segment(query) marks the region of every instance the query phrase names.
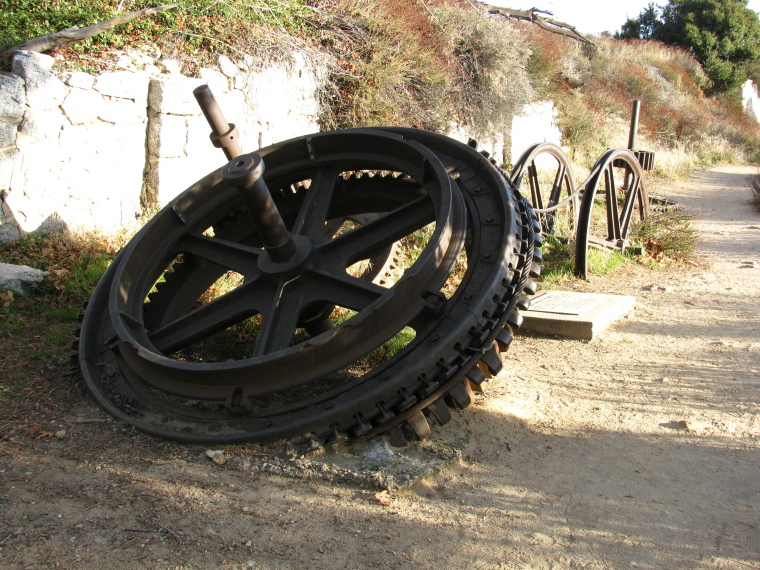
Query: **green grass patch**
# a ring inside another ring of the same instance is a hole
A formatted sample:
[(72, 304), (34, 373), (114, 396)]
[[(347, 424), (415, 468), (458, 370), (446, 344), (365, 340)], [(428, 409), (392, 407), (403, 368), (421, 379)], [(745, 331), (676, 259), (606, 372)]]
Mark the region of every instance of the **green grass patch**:
[[(543, 288), (552, 288), (578, 279), (574, 276), (575, 262), (575, 244), (551, 236), (547, 236), (542, 247), (544, 258), (541, 264), (542, 268), (541, 284)], [(602, 276), (611, 274), (631, 259), (619, 251), (599, 248), (589, 248), (588, 255), (588, 274)]]
[[(301, 0), (278, 0), (274, 2), (263, 0), (176, 0), (177, 7), (130, 21), (88, 39), (71, 44), (68, 49), (78, 54), (89, 54), (97, 56), (108, 50), (142, 49), (153, 52), (158, 51), (165, 56), (190, 61), (194, 58), (209, 60), (212, 55), (220, 53), (240, 55), (255, 52), (261, 48), (257, 44), (263, 36), (281, 35), (284, 39), (288, 36), (307, 36), (315, 33), (316, 10)], [(29, 39), (77, 26), (81, 28), (115, 17), (160, 4), (143, 0), (59, 0), (49, 1), (27, 0), (0, 0), (0, 51)]]

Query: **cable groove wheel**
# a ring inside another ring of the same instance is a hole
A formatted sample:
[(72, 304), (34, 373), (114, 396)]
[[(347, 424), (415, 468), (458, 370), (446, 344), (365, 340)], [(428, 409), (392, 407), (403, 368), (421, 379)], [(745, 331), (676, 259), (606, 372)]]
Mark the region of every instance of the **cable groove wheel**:
[(85, 312), (80, 334), (79, 363), (89, 390), (110, 413), (152, 435), (194, 443), (269, 442), (309, 435), (331, 444), (388, 432), (397, 446), (409, 436), (424, 438), (430, 434), (429, 417), (444, 425), (451, 417), (449, 407), (464, 408), (487, 376), (499, 373), (501, 352), (511, 342), (510, 323), (519, 322), (517, 305), (537, 268), (533, 260), (540, 239), (530, 204), (512, 189), (505, 177), (474, 149), (440, 135), (412, 129), (376, 128), (328, 132), (292, 139), (231, 160), (228, 165), (198, 181), (160, 211), (126, 246), (100, 281)]

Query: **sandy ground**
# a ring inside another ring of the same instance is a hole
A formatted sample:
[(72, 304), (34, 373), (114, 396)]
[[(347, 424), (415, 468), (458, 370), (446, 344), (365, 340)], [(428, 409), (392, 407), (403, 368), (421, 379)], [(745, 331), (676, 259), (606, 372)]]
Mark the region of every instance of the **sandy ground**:
[[(214, 465), (200, 450), (156, 440), (110, 420), (85, 394), (65, 406), (40, 398), (50, 433), (66, 431), (62, 437), (26, 439), (23, 446), (5, 447), (0, 454), (0, 567), (5, 568), (457, 568), (760, 568), (760, 316), (760, 215), (750, 206), (746, 178), (755, 169), (734, 167), (711, 170), (657, 194), (669, 195), (697, 214), (702, 239), (698, 264), (654, 270), (637, 264), (610, 278), (595, 278), (577, 290), (636, 295), (636, 310), (590, 342), (521, 335), (513, 345), (499, 377), (490, 381), (485, 395), (443, 429), (463, 430), (469, 439), (461, 463), (404, 491), (378, 494), (367, 488), (321, 481), (301, 481)], [(245, 456), (244, 447), (226, 450), (230, 456)]]

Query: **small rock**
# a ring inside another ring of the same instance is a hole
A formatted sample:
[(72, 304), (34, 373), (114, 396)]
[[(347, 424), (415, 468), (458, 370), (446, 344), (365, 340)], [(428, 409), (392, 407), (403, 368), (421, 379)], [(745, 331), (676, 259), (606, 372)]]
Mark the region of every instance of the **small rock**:
[(665, 377), (661, 377), (654, 381), (658, 382), (665, 383), (669, 382), (669, 378)]
[(395, 454), (384, 437), (377, 437), (370, 440), (367, 444), (367, 448), (363, 454), (366, 458), (378, 461), (387, 461), (392, 459)]
[(49, 274), (47, 272), (32, 268), (25, 265), (17, 265), (0, 263), (0, 291), (11, 291), (14, 295), (23, 296), (30, 294), (44, 279)]
[(760, 230), (760, 225), (751, 225), (753, 226), (748, 226), (747, 230), (748, 229)]
[(55, 437), (59, 439), (61, 439), (65, 438), (67, 432), (65, 431), (67, 430), (59, 430), (55, 432)]
[(204, 454), (209, 458), (217, 465), (223, 465), (227, 462), (227, 458), (221, 450), (209, 450)]

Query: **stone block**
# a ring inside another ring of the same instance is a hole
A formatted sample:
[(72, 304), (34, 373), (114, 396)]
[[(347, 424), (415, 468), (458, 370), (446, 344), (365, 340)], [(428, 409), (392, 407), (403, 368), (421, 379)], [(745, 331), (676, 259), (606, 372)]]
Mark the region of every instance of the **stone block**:
[(17, 125), (12, 123), (0, 122), (0, 151), (5, 150), (9, 150), (15, 147), (18, 129)]
[(14, 149), (0, 152), (0, 190), (6, 190), (10, 188), (13, 175), (19, 166), (21, 161), (21, 153)]
[(156, 158), (164, 158), (181, 157), (185, 155), (185, 146), (187, 142), (187, 124), (186, 117), (182, 116), (162, 114), (158, 114), (149, 122), (147, 138), (149, 156)]
[(94, 85), (94, 89), (103, 95), (125, 99), (131, 99), (137, 102), (144, 100), (148, 89), (150, 79), (146, 75), (125, 70), (125, 71), (110, 72), (101, 74), (97, 77)]
[(38, 140), (57, 140), (60, 135), (62, 129), (67, 120), (60, 109), (55, 109), (47, 110), (31, 108), (27, 113), (19, 128), (19, 134)]
[(155, 194), (155, 198), (160, 205), (164, 205), (170, 201), (193, 184), (217, 168), (221, 167), (226, 161), (222, 155), (216, 159), (212, 158), (213, 154), (202, 161), (185, 158), (173, 158), (163, 159), (152, 165), (148, 175), (148, 183)]
[(13, 224), (9, 223), (2, 223), (0, 226), (0, 246), (8, 245), (20, 240), (22, 236), (21, 232), (17, 226)]
[(97, 92), (78, 88), (72, 88), (61, 106), (62, 109), (66, 116), (72, 124), (80, 124), (95, 121), (101, 112), (104, 105), (103, 97)]
[[(33, 188), (28, 196), (24, 191), (12, 191), (4, 196), (4, 200), (11, 215), (22, 233), (29, 233), (35, 231), (53, 211), (51, 210), (46, 210), (45, 205)], [(49, 182), (54, 183), (51, 179)]]
[(17, 75), (5, 72), (0, 72), (0, 117), (6, 117), (15, 120), (20, 120), (25, 111), (26, 100), (25, 83), (23, 79)]
[(62, 103), (68, 92), (66, 85), (39, 62), (38, 58), (24, 55), (28, 52), (22, 52), (13, 58), (12, 72), (25, 80), (27, 105), (34, 108), (43, 109), (54, 109)]
[(193, 94), (193, 89), (205, 83), (203, 80), (195, 78), (179, 77), (163, 77), (150, 80), (149, 101), (149, 107), (154, 111), (165, 114), (184, 115), (197, 115), (201, 113)]
[(143, 123), (147, 121), (147, 111), (145, 106), (141, 106), (131, 100), (114, 98), (104, 100), (98, 116), (102, 120), (111, 123), (122, 125), (131, 125)]
[(81, 89), (89, 90), (93, 88), (95, 81), (95, 76), (85, 72), (75, 71), (77, 72), (71, 72), (64, 75), (64, 83), (70, 87), (75, 87)]
[(203, 82), (208, 84), (215, 96), (221, 95), (229, 90), (229, 79), (222, 73), (216, 70), (208, 68), (200, 68), (199, 75)]
[(34, 61), (39, 66), (46, 70), (50, 71), (55, 63), (55, 58), (46, 54), (27, 50), (16, 50), (12, 53), (12, 57), (21, 56), (26, 57)]

